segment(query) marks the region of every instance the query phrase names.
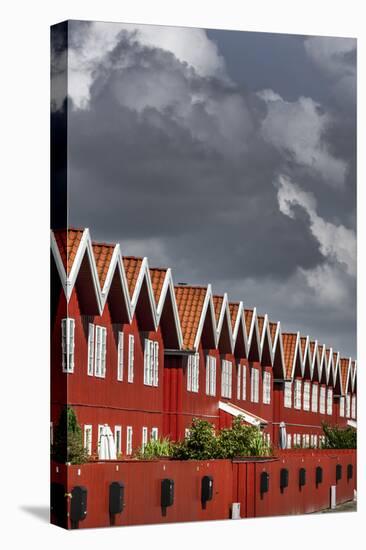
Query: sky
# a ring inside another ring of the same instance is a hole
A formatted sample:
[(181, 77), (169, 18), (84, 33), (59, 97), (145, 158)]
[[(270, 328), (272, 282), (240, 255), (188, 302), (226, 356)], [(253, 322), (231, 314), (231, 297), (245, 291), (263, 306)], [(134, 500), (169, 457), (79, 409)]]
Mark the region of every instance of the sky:
[[(70, 21), (67, 54), (69, 224), (90, 229), (93, 240), (121, 243), (122, 254), (147, 256), (151, 266), (171, 266), (175, 283), (212, 284), (215, 294), (227, 292), (230, 300), (243, 300), (245, 307), (257, 307), (258, 312), (281, 322), (282, 331), (299, 331), (345, 355), (356, 357), (356, 39), (323, 37), (109, 23)], [(59, 47), (52, 54), (54, 81), (65, 79), (65, 48)], [(54, 125), (65, 106), (63, 86), (54, 87), (59, 90), (51, 100)]]

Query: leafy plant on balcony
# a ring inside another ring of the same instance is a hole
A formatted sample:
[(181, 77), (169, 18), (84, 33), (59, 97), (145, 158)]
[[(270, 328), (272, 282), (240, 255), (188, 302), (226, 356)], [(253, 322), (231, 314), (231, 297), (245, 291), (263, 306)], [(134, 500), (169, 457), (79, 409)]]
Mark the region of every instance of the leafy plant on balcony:
[(322, 426), (325, 438), (324, 442), (322, 444), (322, 448), (331, 449), (357, 449), (357, 433), (355, 429), (351, 427), (341, 428), (337, 426), (332, 427), (325, 423), (322, 423)]
[(61, 463), (81, 464), (87, 462), (89, 458), (83, 444), (82, 431), (78, 423), (76, 415), (72, 407), (66, 406), (61, 412), (58, 424), (55, 429), (54, 442), (51, 448), (51, 455), (54, 460)]

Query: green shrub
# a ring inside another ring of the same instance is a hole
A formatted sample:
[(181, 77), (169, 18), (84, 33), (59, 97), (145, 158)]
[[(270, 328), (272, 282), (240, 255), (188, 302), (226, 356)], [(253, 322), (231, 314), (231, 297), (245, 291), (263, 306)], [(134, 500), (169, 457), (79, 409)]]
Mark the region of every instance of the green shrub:
[(213, 426), (210, 422), (198, 419), (194, 419), (188, 435), (182, 442), (175, 443), (172, 448), (172, 456), (177, 459), (183, 460), (192, 459), (202, 460), (209, 459), (221, 458), (225, 459), (242, 456), (268, 456), (272, 454), (272, 449), (263, 439), (262, 432), (256, 427), (244, 425), (242, 417), (240, 416), (233, 420), (232, 427), (223, 429), (216, 435)]
[(82, 431), (77, 421), (76, 415), (74, 411), (71, 407), (67, 406), (61, 412), (58, 424), (55, 428), (54, 443), (51, 448), (51, 455), (54, 460), (61, 463), (81, 464), (88, 461), (88, 455), (83, 445)]
[(267, 456), (271, 454), (271, 448), (264, 440), (262, 434), (258, 428), (254, 426), (244, 425), (242, 417), (239, 416), (233, 420), (232, 427), (228, 429), (221, 429), (218, 435), (218, 441), (219, 455), (223, 458), (230, 458), (242, 456)]
[(143, 459), (152, 459), (162, 457), (170, 457), (172, 454), (172, 444), (169, 438), (165, 437), (156, 440), (152, 439), (145, 444), (144, 448), (139, 448), (136, 454), (136, 458)]
[(213, 425), (207, 421), (199, 419), (193, 419), (193, 420), (189, 433), (183, 441), (174, 444), (172, 456), (177, 459), (183, 460), (192, 459), (200, 460), (218, 458), (219, 454), (218, 444)]
[(322, 423), (322, 426), (325, 437), (325, 440), (322, 444), (322, 448), (329, 449), (357, 449), (357, 433), (355, 429), (351, 427), (341, 428), (337, 426), (333, 427), (330, 426), (325, 423)]

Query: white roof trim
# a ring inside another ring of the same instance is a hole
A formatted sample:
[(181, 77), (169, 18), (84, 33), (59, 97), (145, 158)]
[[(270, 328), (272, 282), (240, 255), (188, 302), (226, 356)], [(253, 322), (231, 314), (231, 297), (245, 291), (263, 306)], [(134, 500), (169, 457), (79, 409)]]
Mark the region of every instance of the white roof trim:
[(253, 309), (253, 313), (248, 338), (248, 355), (249, 355), (252, 345), (254, 332), (255, 330), (257, 344), (258, 348), (259, 361), (261, 361), (262, 351), (261, 345), (258, 325), (257, 318), (257, 311), (255, 306)]
[(236, 345), (238, 338), (240, 326), (241, 326), (243, 335), (245, 351), (246, 357), (248, 357), (249, 346), (248, 345), (248, 340), (245, 321), (244, 310), (244, 305), (242, 301), (240, 301), (239, 304), (236, 321), (235, 322), (233, 333), (234, 350), (235, 352)]
[(277, 346), (278, 344), (280, 347), (280, 354), (283, 372), (283, 376), (285, 380), (286, 376), (286, 370), (284, 358), (284, 354), (282, 337), (281, 324), (279, 320), (277, 323), (277, 327), (275, 336), (273, 344), (273, 357), (275, 358)]
[(147, 257), (144, 257), (142, 261), (139, 274), (136, 283), (131, 302), (132, 316), (134, 315), (137, 307), (138, 301), (143, 284), (145, 278), (146, 280), (149, 300), (151, 311), (153, 317), (154, 327), (157, 331), (158, 324), (156, 307), (155, 300), (150, 275), (148, 261)]
[(226, 292), (224, 295), (218, 322), (217, 327), (217, 346), (220, 340), (221, 334), (223, 328), (225, 317), (226, 316), (227, 323), (229, 332), (230, 344), (230, 349), (232, 354), (234, 350), (234, 343), (230, 313), (228, 296)]
[(301, 348), (300, 341), (300, 334), (299, 330), (296, 334), (296, 341), (294, 355), (292, 369), (291, 374), (291, 378), (294, 379), (295, 370), (296, 364), (297, 353), (299, 353), (300, 359), (300, 364), (301, 376), (303, 376), (303, 365)]
[(357, 422), (354, 420), (350, 419), (348, 420), (347, 421), (347, 425), (356, 429), (357, 429)]
[(195, 351), (198, 351), (200, 341), (203, 329), (204, 323), (208, 308), (210, 307), (212, 326), (215, 344), (215, 349), (217, 346), (217, 334), (215, 313), (214, 308), (212, 296), (212, 288), (211, 284), (208, 284), (205, 298), (197, 331), (196, 336), (194, 343), (194, 347)]
[(166, 272), (166, 273), (157, 308), (157, 321), (159, 326), (164, 307), (166, 298), (169, 291), (171, 298), (172, 304), (175, 324), (178, 338), (179, 345), (179, 349), (182, 349), (183, 345), (183, 337), (180, 322), (178, 310), (174, 288), (174, 284), (171, 270), (169, 267)]
[(219, 409), (235, 417), (242, 416), (245, 421), (249, 424), (259, 427), (264, 424), (268, 424), (267, 421), (240, 408), (241, 407), (234, 406), (229, 403), (219, 401)]

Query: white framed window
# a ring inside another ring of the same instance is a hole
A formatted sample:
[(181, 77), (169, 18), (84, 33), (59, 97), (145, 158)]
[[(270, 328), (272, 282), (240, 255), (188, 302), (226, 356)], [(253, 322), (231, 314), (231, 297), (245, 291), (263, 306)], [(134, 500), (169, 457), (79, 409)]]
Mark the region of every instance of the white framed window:
[(185, 428), (185, 438), (188, 438), (190, 434), (190, 430), (189, 428)]
[(247, 392), (246, 388), (247, 386), (247, 370), (246, 365), (242, 365), (242, 400), (246, 400), (246, 396)]
[(304, 383), (303, 402), (303, 407), (304, 411), (309, 411), (310, 409), (310, 387), (311, 385), (309, 381), (305, 381)]
[(117, 380), (119, 381), (123, 381), (124, 353), (124, 333), (120, 331), (118, 333), (118, 344), (117, 365)]
[(291, 434), (287, 434), (287, 448), (290, 449), (291, 449), (292, 445), (292, 438)]
[(321, 414), (325, 414), (325, 404), (326, 390), (325, 386), (321, 386), (320, 388), (319, 407), (319, 411)]
[(106, 364), (106, 338), (107, 332), (106, 327), (103, 327), (96, 324), (95, 329), (95, 371), (94, 373), (96, 377), (105, 378)]
[(270, 404), (271, 402), (271, 376), (270, 372), (265, 371), (263, 375), (263, 403), (266, 404)]
[(92, 454), (92, 425), (84, 425), (84, 447), (87, 452), (88, 456)]
[(143, 452), (145, 448), (148, 441), (148, 429), (145, 425), (142, 429), (142, 450)]
[(156, 341), (145, 339), (144, 350), (144, 384), (151, 386), (158, 386), (158, 378), (159, 356), (159, 343)]
[(317, 448), (318, 446), (318, 436), (316, 433), (314, 436), (314, 447)]
[(347, 394), (346, 397), (346, 417), (349, 418), (350, 418), (351, 408), (351, 399), (350, 394)]
[(351, 413), (353, 419), (356, 419), (356, 398), (355, 394), (352, 398)]
[(231, 398), (232, 394), (232, 363), (227, 360), (222, 360), (221, 379), (221, 397)]
[(301, 401), (302, 385), (302, 381), (297, 379), (295, 381), (295, 387), (294, 404), (294, 408), (299, 410), (300, 408), (301, 410)]
[(158, 439), (158, 429), (157, 427), (153, 427), (151, 430), (151, 439), (157, 441)]
[(195, 353), (194, 355), (189, 355), (187, 362), (187, 391), (189, 391), (197, 393), (199, 390), (199, 353)]
[(332, 415), (333, 403), (333, 392), (331, 388), (328, 388), (327, 393), (327, 413), (328, 415)]
[(94, 362), (95, 340), (95, 328), (94, 324), (90, 323), (89, 322), (88, 337), (88, 358), (87, 371), (89, 376), (93, 376), (94, 374)]
[(318, 386), (317, 384), (313, 384), (312, 387), (312, 395), (311, 408), (312, 412), (318, 412)]
[(116, 449), (117, 457), (121, 454), (122, 450), (122, 428), (120, 425), (116, 425), (114, 431), (114, 436)]
[(206, 355), (206, 394), (212, 396), (216, 396), (216, 358), (210, 355)]
[(128, 339), (129, 343), (128, 354), (128, 381), (129, 383), (133, 383), (134, 379), (134, 335), (130, 334)]
[(344, 397), (340, 397), (339, 405), (340, 417), (344, 417), (345, 415), (345, 399)]
[(61, 326), (61, 333), (62, 355), (62, 368), (63, 372), (70, 373), (74, 373), (74, 352), (75, 342), (74, 338), (75, 332), (75, 319), (69, 318), (62, 319)]
[(255, 368), (251, 368), (251, 402), (258, 403), (259, 401), (259, 370)]
[(289, 408), (293, 407), (292, 406), (292, 382), (288, 381), (285, 382), (284, 395), (284, 407)]
[(240, 398), (241, 390), (241, 366), (239, 363), (237, 366), (237, 400), (241, 399)]
[(309, 448), (310, 444), (310, 434), (306, 434), (305, 437), (305, 447), (308, 448)]
[(130, 455), (132, 454), (133, 436), (133, 431), (132, 426), (127, 426), (126, 431), (126, 455)]

